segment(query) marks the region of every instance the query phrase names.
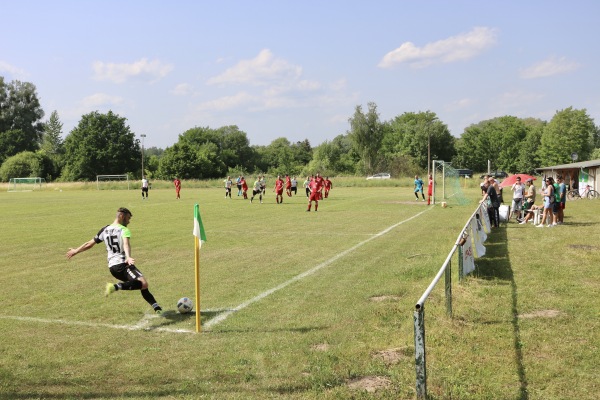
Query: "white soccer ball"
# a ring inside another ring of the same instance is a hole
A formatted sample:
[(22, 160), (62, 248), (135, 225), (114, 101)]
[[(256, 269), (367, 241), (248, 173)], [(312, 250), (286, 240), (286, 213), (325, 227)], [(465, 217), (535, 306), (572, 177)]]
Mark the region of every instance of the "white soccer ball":
[(441, 202), (441, 204), (442, 208), (446, 208), (447, 206), (447, 202)]
[(179, 299), (177, 303), (177, 308), (180, 313), (184, 314), (189, 312), (192, 311), (193, 307), (193, 302), (190, 298), (186, 297), (182, 297), (184, 298)]

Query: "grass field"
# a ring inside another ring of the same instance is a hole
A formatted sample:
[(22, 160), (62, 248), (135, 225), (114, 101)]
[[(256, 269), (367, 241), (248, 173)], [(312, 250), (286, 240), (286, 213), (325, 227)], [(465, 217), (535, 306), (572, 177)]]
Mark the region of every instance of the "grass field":
[[(305, 196), (287, 197), (277, 206), (270, 190), (264, 204), (251, 204), (236, 196), (226, 201), (223, 190), (210, 187), (183, 188), (180, 201), (169, 188), (150, 190), (150, 200), (142, 201), (139, 190), (79, 190), (77, 185), (52, 186), (40, 192), (0, 193), (1, 292), (0, 331), (0, 399), (151, 398), (180, 399), (348, 399), (415, 398), (413, 306), (441, 266), (477, 201), (479, 189), (468, 187), (465, 193), (474, 200), (468, 206), (430, 207), (415, 201), (409, 184), (397, 186), (386, 182), (384, 187), (334, 187), (330, 198), (320, 202), (319, 212), (306, 213)], [(599, 388), (596, 370), (600, 362), (600, 302), (598, 229), (600, 202), (568, 202), (566, 226), (540, 229), (511, 223), (495, 230), (488, 240), (488, 251), (473, 276), (458, 285), (455, 264), (453, 274), (454, 318), (446, 318), (443, 287), (437, 287), (426, 304), (428, 388), (431, 399), (596, 399)], [(117, 207), (126, 206), (134, 213), (131, 221), (133, 256), (150, 283), (150, 289), (162, 306), (172, 311), (181, 296), (194, 297), (193, 205), (199, 202), (208, 241), (201, 251), (201, 313), (203, 333), (194, 334), (195, 316), (172, 313), (157, 318), (138, 292), (118, 292), (106, 299), (102, 294), (105, 283), (111, 281), (102, 244), (67, 261), (65, 251), (92, 238), (101, 227), (112, 222)]]

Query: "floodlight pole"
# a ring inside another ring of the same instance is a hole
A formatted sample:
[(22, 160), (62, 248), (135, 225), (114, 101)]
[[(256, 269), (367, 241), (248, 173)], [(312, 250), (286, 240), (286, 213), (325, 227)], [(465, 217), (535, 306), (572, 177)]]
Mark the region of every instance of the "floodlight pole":
[(145, 175), (144, 170), (144, 140), (146, 136), (146, 134), (141, 134), (140, 136), (142, 139), (142, 179), (143, 179)]

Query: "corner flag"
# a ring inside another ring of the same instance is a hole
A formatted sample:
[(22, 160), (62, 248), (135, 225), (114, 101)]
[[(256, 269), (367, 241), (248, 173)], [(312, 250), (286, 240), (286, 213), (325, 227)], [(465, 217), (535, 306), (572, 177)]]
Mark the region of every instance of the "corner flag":
[(194, 222), (193, 235), (200, 239), (200, 248), (202, 245), (202, 243), (206, 242), (206, 236), (199, 210), (199, 205), (195, 203), (194, 210)]
[(200, 332), (201, 328), (200, 287), (200, 248), (206, 240), (206, 237), (200, 214), (199, 209), (199, 205), (195, 203), (194, 210), (194, 228), (193, 228), (195, 255), (195, 285), (196, 297), (195, 295), (196, 303), (196, 333)]

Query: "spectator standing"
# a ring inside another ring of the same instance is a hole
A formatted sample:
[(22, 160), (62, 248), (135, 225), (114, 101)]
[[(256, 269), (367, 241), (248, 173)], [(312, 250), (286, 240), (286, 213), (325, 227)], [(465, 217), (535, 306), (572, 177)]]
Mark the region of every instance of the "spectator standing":
[(500, 219), (499, 214), (499, 209), (500, 203), (498, 195), (494, 187), (494, 178), (489, 177), (486, 192), (480, 202), (481, 203), (487, 204), (488, 210), (489, 215), (492, 226), (498, 228)]
[(559, 189), (559, 197), (560, 201), (558, 214), (557, 223), (559, 225), (563, 224), (564, 220), (564, 210), (566, 206), (566, 186), (564, 182), (564, 179), (562, 175), (558, 175), (557, 177)]
[(553, 178), (549, 177), (544, 181), (545, 187), (542, 192), (543, 193), (544, 209), (542, 219), (540, 223), (535, 227), (544, 227), (544, 223), (548, 220), (548, 228), (553, 226), (551, 222), (553, 213), (554, 195)]
[(509, 221), (514, 214), (518, 218), (520, 218), (520, 213), (523, 207), (523, 202), (525, 191), (525, 187), (522, 183), (520, 177), (517, 177), (515, 182), (512, 186), (511, 189), (513, 193), (513, 196), (511, 212), (509, 217)]

